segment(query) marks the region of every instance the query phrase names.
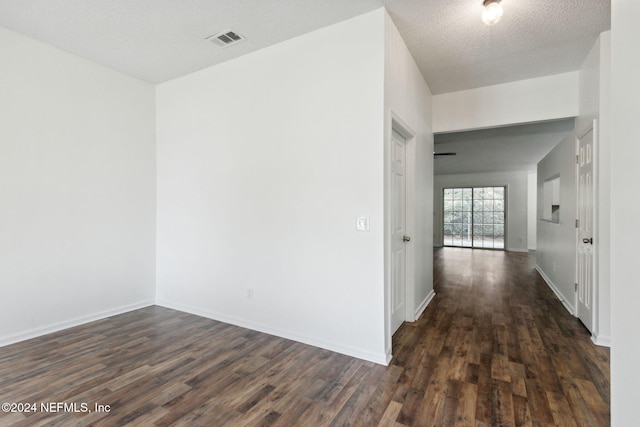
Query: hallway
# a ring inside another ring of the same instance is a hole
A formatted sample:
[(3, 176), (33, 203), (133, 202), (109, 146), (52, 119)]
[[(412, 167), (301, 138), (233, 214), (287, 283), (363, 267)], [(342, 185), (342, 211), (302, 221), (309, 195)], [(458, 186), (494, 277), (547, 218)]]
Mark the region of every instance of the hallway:
[(394, 337), (394, 365), (405, 366), (405, 371), (395, 397), (402, 397), (403, 404), (396, 421), (406, 425), (495, 425), (499, 426), (522, 425), (593, 426), (609, 426), (609, 349), (595, 346), (586, 330), (578, 320), (569, 315), (534, 269), (533, 260), (528, 254), (452, 248), (434, 250), (434, 285), (437, 295), (420, 320), (412, 324), (405, 324)]

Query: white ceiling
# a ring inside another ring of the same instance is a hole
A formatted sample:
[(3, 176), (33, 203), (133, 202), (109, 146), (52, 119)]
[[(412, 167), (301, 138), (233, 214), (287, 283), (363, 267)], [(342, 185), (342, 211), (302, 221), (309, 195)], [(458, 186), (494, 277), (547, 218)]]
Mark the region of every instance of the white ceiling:
[(436, 134), (434, 140), (436, 153), (455, 152), (457, 156), (437, 156), (434, 161), (434, 174), (478, 173), (529, 170), (535, 170), (536, 164), (562, 140), (574, 127), (574, 119), (561, 120), (514, 126), (473, 131), (442, 134)]
[[(599, 33), (610, 28), (610, 0), (501, 0), (505, 11), (502, 21), (490, 28), (480, 21), (481, 0), (88, 0), (0, 0), (0, 25), (152, 83), (163, 82), (370, 11), (385, 5), (406, 42), (434, 94), (577, 70)], [(232, 29), (247, 37), (246, 41), (223, 50), (204, 39), (225, 29)]]
[[(148, 82), (159, 83), (182, 76), (364, 13), (382, 7), (384, 0), (104, 0), (0, 0), (0, 25)], [(216, 46), (205, 38), (231, 28), (247, 38), (244, 42), (225, 48)]]

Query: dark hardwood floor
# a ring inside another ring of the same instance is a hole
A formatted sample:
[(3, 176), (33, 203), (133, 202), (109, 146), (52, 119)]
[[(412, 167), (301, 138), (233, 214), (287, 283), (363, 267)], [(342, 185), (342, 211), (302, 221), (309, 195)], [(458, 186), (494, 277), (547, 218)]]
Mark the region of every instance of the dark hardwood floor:
[[(26, 413), (0, 413), (0, 426), (104, 426), (344, 426), (609, 426), (609, 351), (592, 344), (584, 327), (567, 313), (535, 271), (527, 254), (449, 248), (435, 251), (435, 286), (437, 295), (418, 322), (403, 325), (394, 337), (394, 358), (388, 368), (317, 348), (160, 307), (150, 307), (20, 343), (0, 348), (0, 402), (37, 403), (37, 410)], [(61, 412), (42, 412), (42, 402)], [(96, 410), (95, 404), (105, 405), (102, 412)]]

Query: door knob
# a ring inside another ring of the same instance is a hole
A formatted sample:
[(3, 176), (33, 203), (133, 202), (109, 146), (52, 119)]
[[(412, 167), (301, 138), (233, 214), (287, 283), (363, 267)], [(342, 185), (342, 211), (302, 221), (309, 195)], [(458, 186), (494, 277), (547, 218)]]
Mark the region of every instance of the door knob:
[(404, 235), (403, 238), (403, 242), (409, 242), (411, 240), (410, 236)]
[(588, 244), (593, 244), (593, 238), (583, 238), (583, 243)]

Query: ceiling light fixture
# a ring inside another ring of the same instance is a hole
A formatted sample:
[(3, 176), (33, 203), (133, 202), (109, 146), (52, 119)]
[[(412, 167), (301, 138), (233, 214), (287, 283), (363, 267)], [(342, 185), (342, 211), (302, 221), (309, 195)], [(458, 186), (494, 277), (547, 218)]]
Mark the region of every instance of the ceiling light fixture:
[(481, 16), (483, 22), (487, 25), (494, 25), (499, 21), (503, 14), (503, 9), (499, 2), (502, 0), (484, 0), (483, 3), (484, 9)]

